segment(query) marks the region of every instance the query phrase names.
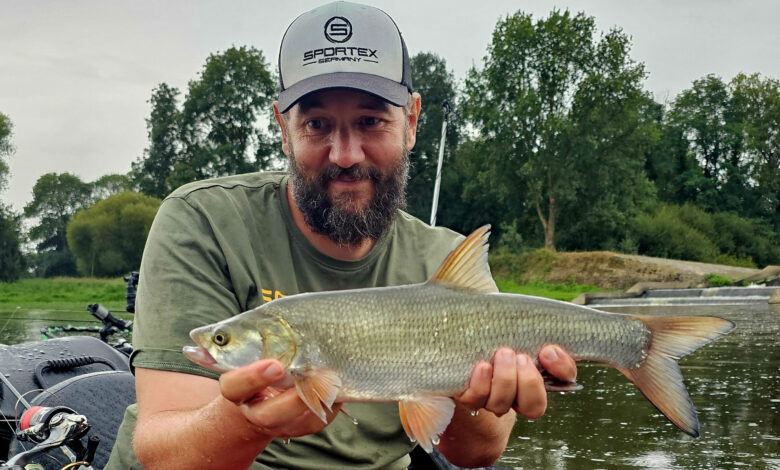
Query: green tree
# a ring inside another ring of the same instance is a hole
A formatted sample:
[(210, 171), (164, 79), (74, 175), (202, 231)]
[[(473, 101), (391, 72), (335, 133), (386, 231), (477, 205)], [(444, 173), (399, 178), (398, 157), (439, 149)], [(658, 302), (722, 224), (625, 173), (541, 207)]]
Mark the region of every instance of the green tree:
[(476, 178), (498, 188), (491, 188), (506, 204), (508, 218), (503, 221), (507, 227), (514, 219), (527, 220), (528, 210), (534, 212), (543, 229), (545, 248), (556, 249), (556, 224), (560, 220), (568, 222), (594, 220), (588, 228), (580, 224), (565, 229), (567, 245), (582, 246), (585, 239), (592, 246), (605, 238), (616, 239), (643, 202), (653, 195), (642, 169), (645, 156), (658, 133), (647, 113), (649, 99), (640, 86), (645, 74), (643, 65), (635, 62), (629, 56), (630, 40), (617, 28), (597, 38), (593, 18), (554, 10), (547, 18), (534, 22), (530, 15), (519, 12), (500, 21), (496, 26), (482, 70), (472, 69), (466, 82), (465, 115), (482, 137), (482, 151), (473, 152), (482, 162), (477, 171), (487, 176)]
[(747, 76), (741, 73), (731, 81), (733, 106), (739, 109), (745, 141), (744, 148), (744, 159), (751, 170), (746, 185), (755, 185), (756, 201), (752, 211), (748, 212), (749, 208), (742, 208), (743, 213), (751, 213), (757, 217), (773, 222), (775, 230), (780, 234), (780, 81), (771, 78), (763, 79), (757, 74)]
[(644, 171), (645, 157), (660, 135), (659, 125), (653, 117), (655, 103), (641, 85), (645, 74), (643, 65), (634, 63), (629, 57), (629, 39), (619, 30), (607, 32), (596, 45), (590, 67), (576, 89), (568, 115), (568, 130), (561, 137), (563, 151), (571, 155), (573, 175), (569, 184), (573, 198), (565, 198), (560, 206), (559, 222), (565, 227), (558, 238), (567, 249), (614, 249), (623, 239), (633, 217), (655, 199), (654, 190)]
[[(517, 218), (507, 217), (507, 207), (512, 207), (514, 201), (507, 201), (506, 185), (497, 185), (492, 182), (493, 175), (484, 168), (486, 152), (490, 152), (494, 143), (487, 139), (479, 137), (462, 142), (448, 161), (446, 171), (442, 171), (442, 185), (437, 224), (451, 228), (461, 233), (469, 233), (476, 228), (488, 223), (492, 224), (492, 232), (494, 236), (502, 237), (502, 227), (513, 225), (506, 220), (516, 221), (526, 215), (522, 212)], [(513, 226), (522, 225), (526, 228), (536, 227), (534, 218), (529, 225), (524, 219), (520, 223), (516, 222)]]
[[(24, 257), (21, 251), (22, 235), (21, 217), (13, 212), (10, 207), (0, 203), (0, 267), (0, 282), (11, 282), (19, 278), (25, 267)], [(8, 175), (10, 171), (5, 158), (11, 155), (14, 150), (11, 140), (12, 134), (12, 123), (6, 115), (0, 113), (0, 193), (6, 189)]]
[(95, 201), (105, 199), (112, 195), (121, 193), (132, 189), (133, 185), (132, 181), (128, 175), (120, 174), (109, 174), (102, 176), (90, 184), (92, 188), (91, 199)]
[[(459, 143), (460, 133), (458, 115), (456, 107), (456, 86), (454, 76), (447, 68), (446, 61), (434, 53), (422, 52), (411, 58), (412, 81), (416, 90), (422, 97), (422, 109), (418, 121), (416, 144), (410, 156), (411, 161), (410, 176), (407, 190), (408, 212), (424, 220), (429, 220), (441, 138), (441, 129), (444, 116), (444, 100), (448, 102), (451, 110), (448, 121), (444, 157), (446, 162), (442, 174), (452, 173), (452, 169), (447, 166)], [(445, 184), (451, 179), (443, 177), (442, 186), (440, 190), (439, 214), (437, 218), (441, 221), (441, 215), (452, 198), (448, 197), (448, 192), (453, 190)]]
[(168, 180), (178, 160), (181, 148), (181, 140), (180, 136), (182, 120), (181, 112), (178, 108), (178, 89), (171, 87), (165, 83), (161, 83), (157, 88), (153, 89), (150, 102), (152, 110), (150, 116), (146, 121), (149, 141), (148, 147), (144, 151), (144, 155), (132, 164), (131, 177), (138, 188), (147, 195), (159, 198), (164, 198), (174, 189)]
[(734, 148), (735, 140), (730, 134), (729, 109), (730, 94), (727, 85), (718, 76), (709, 75), (704, 78), (693, 82), (692, 88), (683, 91), (674, 101), (670, 115), (671, 120), (679, 125), (694, 154), (703, 169), (705, 177), (713, 181), (722, 177), (723, 167), (728, 154), (739, 150)]
[(752, 215), (757, 202), (757, 195), (752, 183), (755, 166), (746, 151), (745, 129), (748, 97), (734, 95), (734, 83), (728, 84), (715, 75), (709, 75), (693, 82), (692, 88), (683, 91), (674, 101), (668, 114), (668, 125), (683, 137), (686, 152), (694, 158), (701, 170), (701, 175), (690, 171), (682, 182), (683, 187), (694, 189), (686, 191), (691, 198), (687, 199), (712, 212), (723, 211), (737, 211)]
[(182, 153), (167, 181), (174, 186), (198, 179), (255, 171), (273, 166), (278, 155), (276, 138), (271, 113), (271, 104), (277, 93), (276, 82), (261, 51), (251, 47), (232, 47), (223, 53), (210, 55), (198, 79), (190, 82), (182, 113)]
[(23, 237), (22, 233), (21, 216), (12, 212), (10, 207), (0, 204), (0, 267), (0, 282), (12, 282), (18, 279), (24, 271), (25, 267), (25, 260), (21, 248)]
[(134, 192), (126, 191), (109, 197), (96, 203), (92, 207), (80, 211), (71, 218), (67, 227), (68, 242), (76, 259), (78, 270), (81, 274), (91, 276), (113, 276), (139, 269), (143, 250), (152, 222), (161, 202), (159, 199)]
[(4, 159), (13, 153), (14, 148), (11, 142), (12, 132), (12, 122), (7, 116), (0, 112), (0, 193), (6, 189), (8, 175), (10, 171), (9, 165)]
[(700, 188), (704, 185), (705, 177), (693, 153), (689, 151), (687, 142), (682, 128), (670, 120), (663, 105), (657, 103), (648, 111), (651, 117), (656, 123), (660, 133), (659, 137), (648, 153), (645, 168), (648, 177), (654, 184), (660, 201), (679, 204), (696, 200)]
[(33, 200), (24, 207), (24, 216), (36, 220), (37, 224), (30, 229), (29, 236), (33, 241), (38, 241), (37, 245), (38, 255), (35, 261), (36, 273), (43, 276), (76, 274), (75, 267), (67, 245), (66, 231), (68, 220), (78, 210), (91, 204), (91, 185), (84, 182), (76, 176), (68, 173), (47, 173), (39, 178), (33, 188)]

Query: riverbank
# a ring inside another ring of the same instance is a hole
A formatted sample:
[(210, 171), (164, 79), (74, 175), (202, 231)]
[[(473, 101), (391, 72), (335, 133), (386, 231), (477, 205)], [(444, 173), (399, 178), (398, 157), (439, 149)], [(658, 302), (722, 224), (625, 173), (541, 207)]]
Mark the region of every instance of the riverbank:
[(11, 283), (0, 283), (0, 312), (11, 312), (22, 309), (27, 310), (61, 311), (72, 312), (86, 312), (86, 305), (92, 303), (99, 303), (114, 311), (124, 311), (126, 306), (126, 284), (122, 278), (108, 279), (92, 278), (55, 277), (57, 278), (42, 278), (24, 279)]
[(510, 279), (520, 285), (536, 281), (553, 284), (590, 284), (604, 290), (625, 290), (640, 282), (676, 283), (681, 287), (705, 286), (714, 274), (726, 281), (736, 281), (757, 275), (761, 270), (757, 269), (625, 254), (605, 251), (587, 252), (554, 252), (547, 250), (537, 250), (531, 253), (515, 254), (500, 251), (490, 254), (491, 270), (495, 278)]
[[(775, 276), (779, 274), (774, 271), (634, 255), (603, 251), (593, 252), (554, 252), (547, 250), (537, 250), (531, 253), (515, 254), (499, 251), (490, 254), (490, 266), (500, 291), (538, 296), (569, 301), (584, 293), (604, 291), (625, 291), (639, 282), (668, 283), (680, 287), (701, 287), (709, 285), (714, 274), (723, 283), (745, 279), (760, 281), (764, 274)], [(27, 309), (71, 311), (84, 311), (87, 303), (100, 303), (113, 311), (124, 311), (126, 284), (121, 278), (110, 279), (90, 278), (22, 279), (14, 283), (0, 283), (0, 312)]]

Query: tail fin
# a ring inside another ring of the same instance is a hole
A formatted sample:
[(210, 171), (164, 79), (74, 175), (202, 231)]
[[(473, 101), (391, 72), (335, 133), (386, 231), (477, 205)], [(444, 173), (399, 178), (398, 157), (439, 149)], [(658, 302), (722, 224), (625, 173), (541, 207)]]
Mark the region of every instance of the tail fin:
[(646, 358), (638, 368), (618, 368), (618, 370), (631, 380), (652, 404), (682, 431), (694, 437), (699, 436), (699, 425), (696, 412), (685, 387), (677, 361), (689, 353), (729, 332), (734, 328), (734, 324), (730, 321), (716, 317), (653, 317), (633, 316), (642, 321), (651, 332), (650, 346)]

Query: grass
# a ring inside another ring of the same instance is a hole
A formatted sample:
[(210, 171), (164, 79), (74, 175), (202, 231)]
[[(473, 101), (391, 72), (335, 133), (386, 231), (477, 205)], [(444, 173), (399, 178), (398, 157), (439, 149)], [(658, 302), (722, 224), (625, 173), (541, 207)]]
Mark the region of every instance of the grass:
[(604, 290), (594, 285), (572, 283), (564, 284), (554, 284), (536, 281), (521, 285), (512, 280), (497, 278), (496, 283), (501, 292), (530, 295), (549, 298), (557, 300), (570, 301), (583, 293), (590, 292), (599, 292)]
[[(111, 279), (85, 278), (57, 278), (37, 279), (25, 279), (12, 283), (0, 283), (0, 311), (33, 310), (84, 312), (88, 303), (99, 303), (114, 311), (123, 312), (126, 305), (126, 284), (121, 278)], [(563, 284), (554, 284), (537, 281), (521, 285), (511, 280), (499, 278), (496, 282), (501, 292), (525, 294), (561, 300), (570, 301), (582, 293), (600, 291), (596, 286), (573, 283)]]
[(0, 283), (0, 311), (11, 311), (20, 309), (29, 310), (72, 311), (86, 311), (86, 305), (90, 303), (99, 303), (112, 310), (124, 311), (126, 304), (126, 285), (122, 278), (110, 279), (86, 278), (71, 278), (61, 277), (45, 279), (40, 278), (30, 279), (25, 279), (12, 283)]
[(705, 276), (703, 280), (709, 287), (716, 287), (731, 286), (733, 281), (731, 277), (714, 273), (710, 273)]

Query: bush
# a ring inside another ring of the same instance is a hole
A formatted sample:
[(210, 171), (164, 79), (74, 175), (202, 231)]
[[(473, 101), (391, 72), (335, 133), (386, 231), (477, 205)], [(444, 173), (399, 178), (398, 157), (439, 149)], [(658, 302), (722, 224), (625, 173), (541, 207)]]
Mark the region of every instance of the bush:
[(524, 244), (523, 236), (519, 231), (517, 225), (517, 221), (513, 220), (511, 224), (504, 222), (500, 224), (500, 233), (501, 233), (498, 244), (498, 248), (502, 248), (514, 253), (519, 253), (522, 251)]
[(78, 275), (75, 261), (71, 252), (66, 248), (62, 250), (48, 250), (35, 253), (29, 256), (31, 272), (34, 277), (41, 277), (74, 276)]
[(662, 205), (660, 210), (653, 214), (642, 214), (635, 219), (634, 228), (639, 253), (650, 256), (697, 261), (712, 261), (719, 253), (717, 247), (700, 231), (687, 224), (682, 220), (678, 206)]
[(715, 234), (715, 239), (722, 253), (734, 256), (736, 260), (750, 260), (753, 266), (758, 265), (763, 266), (780, 263), (780, 246), (772, 241), (772, 233), (766, 226), (754, 220), (744, 218), (732, 212), (720, 212), (712, 215), (718, 229)]
[(628, 235), (618, 244), (617, 249), (619, 252), (627, 254), (638, 254), (639, 246), (638, 242), (630, 235)]
[(728, 286), (732, 285), (732, 279), (728, 276), (712, 273), (705, 276), (703, 280), (708, 286), (713, 287), (717, 287)]
[(654, 256), (748, 267), (763, 266), (780, 262), (780, 248), (772, 240), (773, 233), (759, 222), (741, 217), (731, 212), (709, 213), (691, 204), (679, 205), (663, 204), (655, 212), (642, 214), (634, 219), (632, 234), (627, 235), (626, 240), (636, 240), (639, 253)]
[(92, 276), (116, 276), (139, 268), (143, 249), (153, 220), (161, 201), (155, 198), (130, 191), (111, 196), (87, 209), (80, 211), (73, 216), (68, 224), (67, 234), (68, 244), (73, 251), (80, 274)]
[(751, 257), (744, 258), (740, 258), (733, 255), (725, 254), (720, 254), (715, 258), (714, 263), (719, 264), (733, 266), (738, 267), (753, 268), (757, 268), (756, 264)]

